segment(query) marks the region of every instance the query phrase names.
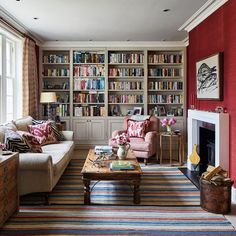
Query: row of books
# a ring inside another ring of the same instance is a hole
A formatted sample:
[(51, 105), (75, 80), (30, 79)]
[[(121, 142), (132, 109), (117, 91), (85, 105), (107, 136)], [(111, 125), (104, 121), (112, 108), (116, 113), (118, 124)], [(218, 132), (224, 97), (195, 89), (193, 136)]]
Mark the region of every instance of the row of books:
[[(70, 111), (69, 104), (68, 105), (66, 104), (53, 104), (53, 106), (52, 104), (50, 108), (50, 112), (52, 116), (53, 117), (57, 116), (64, 117), (68, 116), (70, 115)], [(48, 110), (47, 105), (44, 105), (43, 108), (43, 116), (48, 116)]]
[(177, 68), (150, 68), (152, 69), (148, 69), (148, 72), (149, 76), (164, 76), (162, 77), (169, 76), (181, 76), (181, 69)]
[(126, 52), (128, 53), (110, 53), (109, 56), (109, 63), (143, 63), (144, 59), (144, 55), (141, 53), (132, 53)]
[(109, 68), (109, 76), (143, 76), (144, 74), (144, 69), (142, 68)]
[(88, 94), (82, 93), (74, 93), (73, 97), (73, 101), (76, 103), (104, 103), (104, 94), (90, 94), (86, 93)]
[(158, 63), (156, 64), (161, 63), (182, 63), (182, 55), (180, 54), (156, 54), (152, 55), (149, 55), (148, 58), (149, 63)]
[(49, 55), (44, 55), (43, 58), (43, 63), (69, 63), (69, 55), (61, 55), (51, 54)]
[(143, 103), (144, 100), (143, 95), (138, 94), (134, 95), (117, 94), (111, 95), (109, 95), (108, 100), (109, 98), (109, 103), (133, 103), (131, 104), (136, 103)]
[(104, 66), (94, 65), (84, 65), (80, 66), (75, 66), (74, 69), (74, 75), (75, 77), (82, 76), (105, 76), (105, 68)]
[(43, 75), (46, 76), (69, 76), (70, 74), (70, 70), (67, 68), (59, 68), (55, 69), (45, 69)]
[(65, 82), (58, 84), (58, 80), (56, 84), (55, 85), (54, 81), (52, 81), (44, 80), (43, 83), (43, 88), (46, 89), (69, 89), (69, 82)]
[(74, 90), (104, 90), (105, 88), (105, 80), (102, 76), (102, 78), (92, 79), (88, 79), (74, 78)]
[(69, 91), (68, 93), (60, 92), (61, 93), (57, 92), (56, 96), (57, 94), (57, 102), (62, 103), (69, 103), (70, 102), (69, 95)]
[(74, 51), (73, 56), (73, 62), (76, 63), (104, 63), (105, 59), (105, 57), (104, 53), (94, 52), (86, 52)]
[(112, 81), (114, 82), (109, 82), (109, 90), (142, 90), (143, 88), (143, 82), (139, 81)]
[(74, 109), (74, 116), (80, 116), (78, 117), (87, 116), (105, 116), (106, 112), (105, 107), (103, 106), (75, 106)]
[(152, 90), (182, 90), (183, 88), (183, 82), (179, 81), (154, 81), (156, 82), (152, 81), (154, 82), (149, 82), (148, 84), (148, 88)]
[(177, 104), (182, 104), (183, 102), (183, 95), (158, 95), (154, 94), (156, 95), (148, 95), (148, 102), (151, 103), (160, 103)]

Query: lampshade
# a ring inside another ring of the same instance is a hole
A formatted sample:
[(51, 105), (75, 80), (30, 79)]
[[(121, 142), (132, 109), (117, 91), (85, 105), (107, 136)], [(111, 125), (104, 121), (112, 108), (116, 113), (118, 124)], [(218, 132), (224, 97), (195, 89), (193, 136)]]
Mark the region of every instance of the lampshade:
[(54, 92), (42, 92), (40, 98), (40, 103), (52, 103), (57, 102), (56, 93)]

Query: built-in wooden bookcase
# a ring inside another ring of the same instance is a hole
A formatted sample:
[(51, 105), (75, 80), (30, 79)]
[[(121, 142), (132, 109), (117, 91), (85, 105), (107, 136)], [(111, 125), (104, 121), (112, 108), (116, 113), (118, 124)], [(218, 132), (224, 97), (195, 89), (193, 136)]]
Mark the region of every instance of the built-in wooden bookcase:
[[(58, 115), (61, 117), (70, 117), (70, 50), (43, 50), (42, 53), (42, 78), (41, 91), (46, 92), (56, 92), (57, 98), (57, 103), (51, 105), (51, 111), (53, 116)], [(42, 104), (41, 106), (42, 108), (41, 113), (43, 117), (48, 117), (47, 110), (47, 104)]]
[(170, 116), (183, 117), (184, 113), (184, 69), (183, 62), (184, 56), (182, 50), (176, 50), (166, 51), (159, 50), (155, 51), (148, 51), (148, 114), (154, 114), (158, 116)]
[(108, 53), (108, 116), (124, 116), (128, 114), (132, 111), (134, 107), (142, 107), (142, 114), (144, 111), (144, 51), (140, 50), (109, 50)]
[(73, 50), (73, 116), (77, 117), (88, 116), (106, 116), (105, 101), (105, 51), (89, 51)]
[[(57, 95), (57, 103), (53, 105), (53, 115), (59, 115), (63, 121), (67, 121), (67, 129), (72, 129), (75, 133), (75, 138), (82, 147), (85, 147), (102, 144), (106, 144), (113, 130), (122, 128), (123, 121), (123, 117), (128, 114), (132, 114), (135, 108), (141, 108), (143, 115), (153, 114), (161, 118), (165, 116), (172, 115), (176, 116), (177, 122), (174, 128), (182, 131), (186, 131), (186, 114), (185, 93), (186, 89), (185, 78), (186, 71), (185, 52), (185, 48), (138, 48), (69, 48), (43, 48), (41, 51), (41, 91), (55, 91)], [(46, 118), (47, 116), (47, 110), (45, 105), (43, 105), (41, 114)]]

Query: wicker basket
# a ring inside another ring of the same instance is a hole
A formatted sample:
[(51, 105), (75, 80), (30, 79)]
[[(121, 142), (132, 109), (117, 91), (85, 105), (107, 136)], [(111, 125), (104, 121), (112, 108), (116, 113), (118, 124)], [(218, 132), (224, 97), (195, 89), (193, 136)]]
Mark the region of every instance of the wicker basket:
[(202, 208), (207, 211), (214, 213), (221, 214), (225, 214), (231, 211), (231, 188), (232, 187), (233, 181), (227, 182), (223, 185), (221, 185), (217, 186), (206, 180), (202, 179), (200, 181), (200, 203)]

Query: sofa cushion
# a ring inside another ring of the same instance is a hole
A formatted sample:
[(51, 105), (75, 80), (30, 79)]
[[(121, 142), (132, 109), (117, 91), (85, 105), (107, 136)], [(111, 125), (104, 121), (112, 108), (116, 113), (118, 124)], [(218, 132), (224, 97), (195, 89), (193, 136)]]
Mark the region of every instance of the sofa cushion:
[[(55, 121), (51, 121), (51, 127), (53, 132), (55, 136), (58, 141), (64, 141), (65, 139), (65, 138), (62, 132), (60, 132), (57, 126)], [(45, 120), (34, 120), (33, 118), (32, 124), (35, 125), (45, 123), (49, 121)]]
[(4, 143), (5, 139), (5, 134), (6, 130), (10, 129), (11, 130), (16, 131), (17, 129), (15, 125), (13, 125), (15, 124), (11, 122), (3, 125), (0, 125), (0, 143)]
[(30, 147), (30, 152), (35, 153), (42, 153), (42, 149), (40, 144), (36, 137), (28, 132), (22, 131), (17, 131), (18, 134), (27, 142)]
[(148, 120), (142, 121), (128, 120), (127, 129), (127, 133), (129, 137), (133, 137), (144, 138), (145, 136), (145, 135), (147, 128), (148, 124)]
[(34, 119), (30, 116), (26, 116), (26, 117), (21, 118), (14, 121), (13, 122), (17, 128), (19, 130), (23, 131), (28, 132), (28, 125), (32, 125), (32, 120)]
[(12, 130), (8, 129), (5, 133), (5, 141), (6, 149), (14, 152), (25, 153), (30, 151), (30, 147), (24, 138), (23, 138), (16, 132)]
[(64, 170), (68, 163), (70, 159), (70, 151), (73, 147), (73, 141), (63, 141), (57, 144), (52, 144), (44, 146), (42, 148), (44, 154), (48, 154), (52, 156), (52, 160), (54, 172), (54, 175), (62, 174), (61, 172)]
[(56, 143), (58, 142), (52, 130), (51, 126), (51, 122), (50, 121), (48, 122), (36, 125), (29, 125), (28, 128), (31, 134), (33, 134), (37, 139), (41, 145), (51, 144), (52, 143)]

